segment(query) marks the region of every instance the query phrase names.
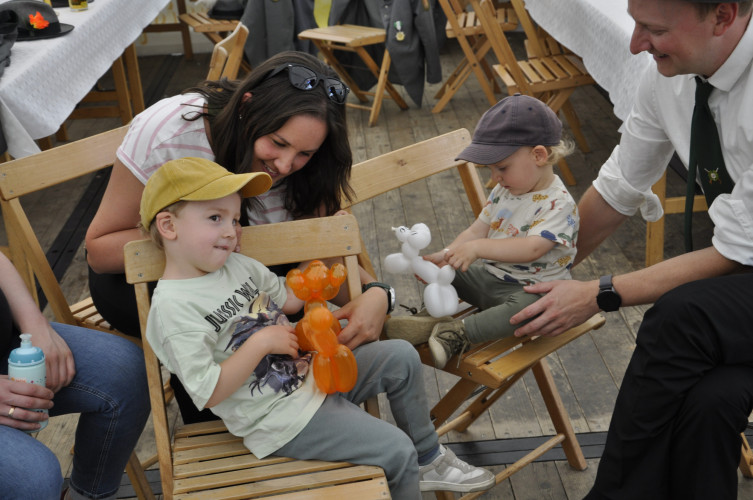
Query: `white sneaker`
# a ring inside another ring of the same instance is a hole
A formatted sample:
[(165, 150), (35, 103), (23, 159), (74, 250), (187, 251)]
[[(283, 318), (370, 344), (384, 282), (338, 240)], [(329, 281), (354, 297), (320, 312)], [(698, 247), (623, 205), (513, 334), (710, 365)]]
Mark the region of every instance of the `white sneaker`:
[(420, 491), (436, 491), (471, 492), (487, 490), (495, 485), (495, 476), (488, 470), (470, 465), (456, 457), (452, 450), (440, 444), (440, 454), (432, 463), (419, 467)]

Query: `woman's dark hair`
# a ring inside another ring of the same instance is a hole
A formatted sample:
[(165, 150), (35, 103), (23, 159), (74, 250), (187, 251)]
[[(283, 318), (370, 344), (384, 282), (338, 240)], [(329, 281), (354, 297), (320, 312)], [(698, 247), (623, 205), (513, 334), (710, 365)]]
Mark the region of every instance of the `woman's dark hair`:
[[(296, 218), (317, 214), (322, 207), (328, 216), (340, 209), (342, 195), (351, 200), (352, 192), (349, 182), (352, 159), (345, 118), (345, 105), (336, 103), (328, 98), (322, 84), (309, 91), (300, 90), (290, 85), (287, 71), (282, 71), (270, 78), (266, 78), (274, 69), (283, 64), (301, 64), (323, 75), (336, 76), (332, 69), (307, 53), (289, 51), (277, 54), (258, 66), (243, 80), (204, 81), (182, 93), (199, 93), (206, 98), (209, 112), (186, 113), (184, 120), (195, 120), (207, 115), (210, 123), (211, 140), (216, 162), (235, 173), (250, 172), (254, 153), (253, 146), (256, 140), (280, 129), (292, 116), (307, 115), (321, 119), (327, 125), (327, 135), (322, 145), (303, 168), (285, 178), (285, 208)], [(252, 93), (252, 99), (243, 99), (246, 93)]]

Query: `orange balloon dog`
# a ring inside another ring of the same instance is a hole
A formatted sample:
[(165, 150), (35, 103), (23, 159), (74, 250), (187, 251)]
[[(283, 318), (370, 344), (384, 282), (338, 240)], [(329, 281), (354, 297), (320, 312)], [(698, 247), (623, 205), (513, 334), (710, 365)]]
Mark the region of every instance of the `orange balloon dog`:
[(330, 270), (322, 261), (314, 260), (304, 270), (292, 269), (286, 276), (287, 284), (298, 298), (305, 301), (305, 316), (296, 324), (296, 332), (301, 349), (316, 352), (313, 362), (313, 375), (319, 389), (328, 394), (336, 392), (348, 392), (354, 387), (357, 377), (357, 367), (355, 359), (350, 349), (338, 342), (337, 335), (340, 331), (340, 325), (326, 306), (326, 301), (335, 297), (347, 275), (345, 267), (341, 264), (334, 264)]

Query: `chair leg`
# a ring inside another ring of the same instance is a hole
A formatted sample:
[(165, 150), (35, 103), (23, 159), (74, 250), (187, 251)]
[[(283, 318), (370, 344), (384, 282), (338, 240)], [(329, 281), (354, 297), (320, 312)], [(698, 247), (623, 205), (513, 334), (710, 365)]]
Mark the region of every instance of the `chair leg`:
[(581, 128), (580, 122), (570, 101), (568, 100), (562, 107), (562, 111), (569, 125), (575, 140), (582, 152), (586, 153), (590, 152), (590, 148)]
[(539, 387), (549, 414), (557, 433), (564, 436), (562, 447), (571, 467), (577, 470), (585, 470), (587, 466), (585, 459), (558, 391), (557, 390), (548, 365), (545, 359), (542, 359), (532, 367), (532, 371)]
[[(645, 263), (647, 267), (662, 261), (663, 260), (664, 240), (665, 228), (664, 224), (665, 220), (664, 216), (655, 222), (647, 222), (646, 229), (646, 248)], [(651, 190), (659, 197), (662, 207), (665, 205), (666, 191), (666, 171), (661, 179), (655, 183)]]
[(750, 445), (747, 440), (746, 436), (743, 433), (742, 438), (742, 451), (741, 455), (740, 468), (741, 472), (745, 477), (749, 478), (753, 478), (753, 451)]
[(135, 452), (133, 452), (130, 457), (127, 465), (126, 470), (137, 497), (141, 500), (154, 500), (155, 497), (145, 475), (144, 470)]
[(558, 161), (558, 166), (566, 184), (570, 186), (574, 186), (577, 182), (568, 165), (565, 159), (563, 158)]

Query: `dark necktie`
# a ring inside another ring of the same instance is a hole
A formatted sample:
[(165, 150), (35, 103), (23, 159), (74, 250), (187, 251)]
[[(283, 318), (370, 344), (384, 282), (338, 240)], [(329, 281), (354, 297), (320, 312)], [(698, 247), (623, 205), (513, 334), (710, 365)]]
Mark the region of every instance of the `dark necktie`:
[(695, 105), (692, 118), (690, 144), (690, 150), (687, 183), (685, 213), (685, 243), (686, 251), (692, 251), (692, 216), (696, 185), (696, 179), (698, 176), (709, 208), (719, 194), (731, 192), (734, 184), (726, 170), (717, 128), (708, 105), (708, 98), (714, 87), (709, 83), (696, 76), (696, 84)]

